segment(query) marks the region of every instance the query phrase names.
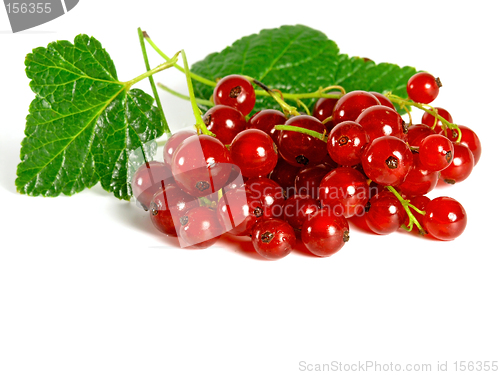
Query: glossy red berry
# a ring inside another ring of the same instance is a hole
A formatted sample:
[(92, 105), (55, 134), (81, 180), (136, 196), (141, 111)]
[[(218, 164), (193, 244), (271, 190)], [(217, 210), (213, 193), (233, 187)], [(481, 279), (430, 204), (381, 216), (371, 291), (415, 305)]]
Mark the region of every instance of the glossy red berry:
[(418, 152), (413, 155), (413, 164), (403, 183), (398, 186), (398, 190), (403, 194), (408, 197), (427, 194), (435, 188), (439, 179), (439, 175), (438, 172), (428, 170), (422, 165)]
[(268, 178), (262, 177), (255, 178), (252, 178), (246, 181), (245, 185), (250, 197), (260, 200), (266, 217), (271, 217), (278, 218), (282, 217), (283, 210), (283, 206), (285, 202), (285, 197), (283, 189), (278, 183)]
[(296, 238), (294, 230), (289, 224), (282, 220), (273, 218), (272, 218), (259, 221), (254, 227), (252, 233), (252, 242), (257, 253), (267, 259), (272, 260), (280, 259), (288, 255), (296, 245)]
[(318, 200), (314, 199), (309, 196), (305, 196), (295, 195), (295, 196), (286, 200), (283, 209), (283, 219), (291, 225), (295, 230), (300, 230), (305, 219), (311, 214), (319, 210), (320, 208), (320, 203)]
[(375, 105), (380, 105), (379, 100), (373, 95), (365, 91), (357, 90), (359, 91), (352, 91), (346, 94), (339, 99), (334, 109), (332, 116), (332, 120), (335, 126), (336, 125), (344, 121), (355, 121), (362, 112), (368, 108)]
[(336, 125), (330, 132), (327, 143), (327, 149), (328, 153), (333, 160), (340, 165), (345, 166), (352, 166), (360, 163), (362, 150), (369, 141), (368, 135), (363, 127), (355, 121), (345, 121)]
[(297, 175), (301, 168), (292, 165), (288, 163), (282, 158), (280, 157), (276, 166), (272, 172), (267, 176), (272, 180), (276, 182), (282, 187), (284, 191), (285, 197), (292, 197), (295, 193), (295, 180)]
[(277, 110), (271, 109), (265, 109), (254, 114), (248, 121), (247, 128), (251, 129), (253, 128), (261, 130), (271, 136), (276, 145), (278, 144), (279, 136), (279, 132), (273, 128), (277, 125), (284, 125), (287, 120), (286, 116), (281, 112)]
[(366, 178), (362, 173), (355, 169), (346, 167), (340, 167), (333, 170), (326, 175), (320, 183), (319, 196), (322, 206), (327, 207), (333, 212), (344, 216), (348, 218), (353, 216), (362, 214), (365, 206), (369, 198), (369, 190)]
[(175, 180), (180, 187), (189, 194), (198, 197), (206, 196), (216, 192), (222, 188), (228, 180), (232, 170), (232, 165), (230, 161), (229, 153), (225, 146), (220, 141), (213, 137), (206, 135), (201, 135), (196, 137), (190, 137), (186, 139), (178, 146), (173, 155), (172, 162), (172, 172)]
[[(240, 168), (234, 164), (233, 163), (230, 175), (224, 187), (224, 191), (227, 191), (233, 189), (244, 187), (245, 183), (244, 181), (245, 179), (241, 174)], [(217, 192), (213, 194), (217, 195), (217, 199), (216, 199), (218, 202), (218, 192)]]
[[(332, 116), (334, 108), (339, 99), (333, 98), (319, 98), (316, 102), (314, 106), (313, 112), (313, 116), (322, 122), (328, 118)], [(334, 124), (332, 120), (325, 122), (324, 125), (328, 132), (333, 128)]]
[(186, 214), (179, 219), (181, 225), (179, 230), (181, 239), (185, 242), (181, 242), (181, 245), (201, 249), (211, 246), (217, 241), (224, 232), (217, 218), (216, 211), (207, 207), (196, 207), (187, 211)]
[(150, 205), (150, 218), (154, 225), (159, 231), (168, 235), (177, 236), (177, 233), (180, 226), (180, 217), (184, 216), (188, 210), (199, 206), (199, 202), (196, 198), (191, 196), (178, 187), (173, 185), (171, 185), (159, 190), (154, 196)]
[[(437, 119), (434, 115), (427, 112), (423, 113), (421, 123), (433, 128), (435, 127), (439, 128), (443, 125), (441, 121), (442, 120)], [(437, 114), (442, 117), (446, 120), (451, 123), (453, 123), (453, 119), (451, 115), (446, 109), (439, 107), (435, 107), (433, 108), (437, 110)]]
[[(462, 125), (458, 125), (462, 135), (460, 143), (466, 145), (471, 151), (474, 156), (474, 165), (476, 165), (481, 155), (482, 149), (480, 140), (476, 133), (472, 130), (466, 126)], [(455, 142), (458, 138), (458, 132), (453, 129), (440, 130), (439, 134), (443, 134), (453, 142)]]
[(231, 160), (240, 168), (242, 176), (249, 177), (267, 176), (275, 167), (278, 161), (278, 153), (275, 145), (271, 137), (261, 130), (255, 129), (247, 129), (238, 134), (231, 143), (230, 150)]
[(432, 128), (427, 125), (423, 124), (416, 124), (409, 127), (408, 132), (406, 136), (406, 139), (409, 145), (413, 147), (419, 147), (423, 139), (429, 135), (436, 134), (434, 130), (430, 129)]
[(263, 206), (262, 201), (256, 197), (252, 197), (251, 193), (244, 188), (240, 188), (226, 191), (217, 204), (217, 217), (224, 231), (237, 236), (242, 236), (251, 234), (252, 229), (257, 222), (265, 217), (265, 212)]
[(218, 81), (213, 93), (213, 98), (215, 105), (227, 105), (237, 109), (245, 116), (249, 114), (253, 110), (256, 100), (254, 88), (250, 82), (244, 77), (240, 75), (228, 75)]
[(327, 209), (323, 209), (310, 216), (303, 222), (301, 230), (301, 237), (304, 244), (309, 251), (316, 256), (327, 257), (332, 255), (339, 251), (349, 239), (349, 226), (347, 220), (341, 215), (337, 215)]
[(144, 210), (148, 210), (152, 199), (155, 193), (163, 187), (176, 183), (172, 180), (172, 172), (169, 165), (158, 161), (150, 161), (139, 167), (132, 177), (131, 185), (133, 194), (139, 204)]
[(245, 129), (246, 129), (247, 123), (245, 118), (240, 111), (232, 107), (225, 105), (216, 105), (207, 111), (203, 117), (203, 120), (208, 130), (215, 134), (216, 138), (226, 145), (230, 144), (236, 135)]
[[(327, 152), (326, 142), (310, 135), (293, 131), (282, 131), (280, 135), (278, 147), (281, 155), (285, 161), (292, 165), (299, 167), (310, 166), (319, 164), (325, 156)], [(314, 131), (320, 134), (324, 134), (325, 130), (325, 126), (319, 120), (314, 117), (306, 115), (300, 115), (291, 118), (284, 124)]]
[(449, 197), (438, 197), (427, 203), (425, 210), (426, 212), (425, 216), (423, 220), (423, 225), (427, 232), (434, 237), (441, 240), (453, 240), (462, 234), (466, 228), (467, 220), (466, 211), (460, 203), (454, 199)]
[(422, 140), (419, 149), (419, 159), (423, 167), (429, 171), (440, 171), (446, 168), (453, 161), (454, 149), (453, 143), (443, 135), (435, 134), (428, 136)]
[(182, 130), (173, 134), (167, 141), (165, 145), (163, 150), (163, 154), (164, 162), (170, 165), (172, 161), (172, 156), (177, 147), (186, 139), (197, 134), (196, 131), (190, 129), (188, 130)]
[(391, 136), (378, 137), (370, 143), (364, 151), (362, 157), (362, 162), (363, 170), (370, 179), (381, 185), (397, 186), (403, 182), (413, 164), (413, 155), (408, 145), (401, 139)]
[(439, 89), (442, 85), (439, 79), (430, 74), (426, 72), (419, 72), (414, 75), (408, 80), (407, 87), (407, 92), (410, 99), (416, 102), (427, 104), (431, 103), (438, 95)]
[(376, 105), (368, 108), (361, 113), (355, 121), (362, 126), (368, 135), (369, 140), (373, 140), (378, 137), (390, 135), (398, 138), (403, 139), (405, 132), (404, 122), (401, 116), (394, 110), (382, 105)]
[(369, 93), (373, 95), (379, 100), (380, 104), (392, 109), (395, 110), (395, 108), (392, 102), (384, 95), (378, 92), (370, 91)]
[(299, 171), (295, 179), (295, 193), (298, 195), (309, 195), (314, 199), (318, 199), (319, 195), (319, 186), (323, 178), (327, 173), (331, 171), (331, 168), (323, 164), (321, 164), (314, 166), (305, 168)]
[(402, 205), (393, 193), (383, 190), (370, 199), (367, 211), (365, 215), (366, 224), (374, 233), (382, 235), (389, 234), (398, 230), (405, 222), (407, 215)]
[(452, 184), (464, 181), (472, 172), (474, 165), (474, 157), (471, 151), (466, 145), (454, 143), (454, 156), (452, 161), (449, 166), (444, 169), (440, 172), (440, 176), (446, 183)]

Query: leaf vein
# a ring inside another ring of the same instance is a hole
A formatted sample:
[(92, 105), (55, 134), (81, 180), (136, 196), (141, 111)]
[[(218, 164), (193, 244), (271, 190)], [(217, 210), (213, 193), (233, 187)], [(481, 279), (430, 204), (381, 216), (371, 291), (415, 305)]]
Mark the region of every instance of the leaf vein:
[(274, 66), (284, 55), (295, 42), (304, 32), (304, 30), (302, 30), (295, 36), (296, 37), (290, 40), (290, 41), (276, 58), (272, 61), (270, 65), (259, 78), (259, 81), (263, 81), (266, 76), (274, 67)]

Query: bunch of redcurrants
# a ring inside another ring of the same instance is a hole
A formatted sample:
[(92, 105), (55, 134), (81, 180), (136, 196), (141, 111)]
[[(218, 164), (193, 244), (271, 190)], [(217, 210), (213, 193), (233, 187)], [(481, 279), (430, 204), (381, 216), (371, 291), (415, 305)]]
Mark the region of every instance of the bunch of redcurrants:
[[(452, 116), (444, 109), (427, 105), (438, 96), (441, 81), (422, 71), (410, 78), (407, 87), (409, 100), (375, 92), (355, 91), (318, 99), (311, 114), (286, 115), (281, 111), (266, 108), (250, 116), (256, 101), (254, 86), (246, 76), (231, 75), (219, 80), (213, 94), (213, 106), (203, 116), (204, 130), (186, 130), (175, 133), (167, 141), (163, 150), (164, 162), (148, 161), (135, 172), (132, 183), (133, 193), (137, 200), (149, 213), (154, 226), (166, 235), (178, 236), (181, 247), (205, 248), (214, 244), (221, 235), (250, 236), (256, 252), (268, 259), (278, 259), (288, 255), (300, 239), (311, 253), (321, 257), (329, 256), (340, 250), (349, 239), (349, 220), (361, 220), (376, 234), (388, 234), (399, 229), (414, 230), (441, 240), (453, 240), (464, 231), (467, 219), (466, 212), (459, 202), (450, 197), (426, 198), (440, 180), (452, 184), (466, 179), (481, 156), (481, 146), (477, 135), (468, 127), (453, 124)], [(426, 110), (420, 124), (406, 124), (392, 102), (419, 105)]]

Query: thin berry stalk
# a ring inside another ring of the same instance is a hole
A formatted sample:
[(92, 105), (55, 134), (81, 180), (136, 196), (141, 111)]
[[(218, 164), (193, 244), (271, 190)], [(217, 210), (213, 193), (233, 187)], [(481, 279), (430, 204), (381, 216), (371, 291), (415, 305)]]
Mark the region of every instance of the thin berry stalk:
[[(158, 81), (157, 86), (161, 89), (166, 91), (175, 96), (185, 100), (190, 100), (189, 96), (182, 94), (178, 92), (159, 82)], [(209, 107), (213, 107), (214, 103), (208, 100), (197, 98), (195, 98), (197, 104)]]
[[(152, 40), (149, 35), (145, 32), (144, 33), (144, 38), (157, 53), (166, 60), (169, 61), (170, 59)], [(205, 84), (209, 86), (215, 87), (216, 86), (216, 82), (210, 80), (200, 76), (194, 73), (189, 73), (191, 74), (191, 78), (195, 80)], [(177, 64), (172, 65), (180, 71), (185, 74), (186, 73), (185, 68), (182, 67)]]
[[(295, 94), (285, 93), (281, 94), (284, 99), (298, 100), (303, 99), (332, 98), (337, 99), (346, 93), (344, 88), (337, 85), (333, 85), (325, 88), (321, 88), (314, 92), (308, 93), (299, 93)], [(156, 52), (167, 61), (171, 60), (154, 42), (146, 32), (143, 32), (143, 37)], [(191, 79), (212, 87), (216, 86), (217, 82), (206, 78), (191, 72)], [(259, 96), (265, 96), (269, 95), (268, 89), (262, 90), (255, 90), (255, 94)], [(337, 89), (342, 93), (338, 94), (328, 94), (324, 92), (332, 89)], [(186, 73), (186, 69), (177, 64), (172, 65), (184, 74)], [(253, 83), (254, 78), (248, 77)]]
[(300, 127), (288, 125), (277, 125), (273, 128), (276, 130), (283, 131), (292, 131), (309, 135), (316, 138), (321, 140), (322, 141), (327, 142), (327, 137), (326, 132), (322, 134), (318, 132)]
[(408, 215), (409, 225), (407, 226), (403, 224), (401, 227), (409, 232), (413, 229), (413, 225), (416, 225), (421, 235), (425, 235), (426, 232), (411, 211), (412, 209), (422, 215), (425, 215), (425, 211), (423, 211), (411, 204), (409, 200), (405, 200), (397, 191), (394, 187), (390, 186), (386, 186), (387, 189), (393, 193), (400, 202)]
[(196, 102), (191, 76), (186, 56), (184, 50), (181, 50), (181, 54), (182, 56), (187, 83), (189, 94), (189, 96), (196, 121), (196, 127), (204, 134), (216, 137), (215, 134), (208, 130), (203, 120), (199, 109)]
[[(151, 86), (157, 107), (159, 109), (160, 113), (164, 126), (164, 133), (171, 134), (164, 112), (158, 93), (153, 77), (154, 76), (149, 76), (148, 78)], [(147, 53), (144, 40), (144, 34), (148, 34), (142, 31), (140, 27), (138, 29), (139, 40), (146, 68), (148, 71), (151, 70)]]
[(400, 107), (405, 108), (408, 106), (412, 106), (420, 109), (434, 116), (434, 117), (442, 122), (443, 126), (456, 131), (458, 135), (456, 142), (460, 143), (462, 135), (460, 129), (457, 124), (451, 123), (437, 113), (437, 112), (432, 106), (416, 102), (409, 99), (405, 99), (387, 92), (385, 96), (394, 103), (399, 105)]
[(300, 115), (300, 113), (298, 112), (296, 107), (291, 106), (287, 103), (285, 102), (283, 98), (274, 91), (270, 89), (265, 85), (259, 81), (254, 79), (251, 77), (246, 76), (246, 78), (250, 80), (250, 82), (251, 82), (260, 87), (279, 104), (283, 111), (286, 116), (294, 115), (295, 116)]

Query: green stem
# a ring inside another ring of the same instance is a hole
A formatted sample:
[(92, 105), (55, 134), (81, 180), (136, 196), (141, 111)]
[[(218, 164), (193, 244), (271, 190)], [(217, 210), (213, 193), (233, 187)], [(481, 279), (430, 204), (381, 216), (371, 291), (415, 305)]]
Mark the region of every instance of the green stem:
[[(157, 83), (157, 86), (175, 96), (185, 100), (190, 100), (189, 96), (180, 93), (172, 89), (161, 83)], [(203, 99), (195, 98), (197, 104), (203, 105), (209, 107), (215, 106), (213, 105), (215, 104), (208, 100)]]
[(455, 124), (451, 123), (438, 114), (436, 110), (431, 106), (413, 101), (409, 99), (405, 99), (395, 95), (389, 93), (384, 95), (392, 102), (397, 104), (403, 108), (407, 106), (412, 106), (420, 109), (432, 115), (440, 121), (442, 122), (443, 126), (456, 131), (458, 135), (456, 142), (460, 143), (462, 135), (459, 127)]
[(300, 127), (288, 125), (277, 125), (273, 128), (281, 131), (292, 131), (304, 134), (306, 134), (321, 140), (325, 142), (327, 142), (327, 136), (325, 131), (325, 134), (324, 134), (308, 129), (307, 129)]
[[(153, 77), (149, 76), (148, 78), (150, 82), (151, 88), (158, 108), (164, 125), (164, 133), (170, 134), (171, 132), (168, 125), (160, 99), (158, 93)], [(148, 58), (144, 41), (144, 34), (139, 26), (138, 33), (142, 52), (146, 68), (149, 72), (151, 69)]]
[[(298, 99), (325, 98), (340, 98), (342, 95), (342, 93), (338, 94), (325, 94), (323, 89), (315, 92), (309, 93), (302, 93), (292, 94), (284, 93), (282, 94), (284, 99), (289, 99), (294, 100)], [(157, 53), (166, 60), (171, 60), (154, 42), (146, 32), (144, 32), (144, 38)], [(191, 72), (191, 78), (196, 81), (212, 87), (215, 87), (217, 83), (214, 81), (201, 76)], [(267, 91), (263, 90), (255, 90), (256, 95), (261, 96), (265, 96), (269, 95)], [(185, 73), (185, 69), (181, 66), (177, 64), (172, 65), (181, 72)], [(330, 86), (329, 89), (338, 89), (341, 91), (346, 92), (341, 87), (337, 86)]]
[[(299, 99), (306, 99), (327, 98), (339, 99), (342, 95), (340, 94), (328, 94), (324, 93), (321, 91), (314, 91), (316, 92), (306, 93), (298, 93), (294, 94), (288, 93), (281, 93), (284, 99), (296, 100)], [(261, 90), (255, 90), (256, 95), (263, 96), (268, 95), (267, 91)]]
[(247, 79), (251, 82), (255, 84), (260, 87), (280, 105), (283, 111), (286, 116), (295, 115), (300, 115), (300, 113), (298, 112), (296, 107), (291, 106), (282, 99), (280, 95), (270, 89), (265, 85), (257, 80), (256, 80), (251, 77), (246, 76)]
[(183, 61), (185, 74), (189, 93), (189, 96), (196, 121), (196, 127), (204, 134), (216, 137), (215, 134), (208, 130), (203, 120), (201, 115), (200, 110), (197, 105), (195, 97), (194, 90), (191, 78), (191, 74), (189, 68), (185, 52), (182, 49), (181, 52)]
[(153, 75), (157, 73), (173, 66), (177, 60), (177, 58), (180, 52), (177, 52), (174, 56), (171, 61), (168, 61), (159, 65), (155, 68), (144, 73), (135, 78), (123, 83), (126, 87), (126, 89), (128, 89), (132, 86), (140, 81)]
[(297, 105), (303, 108), (306, 113), (306, 114), (310, 116), (311, 114), (309, 108), (299, 99), (295, 100), (297, 101)]
[(425, 236), (426, 232), (410, 210), (412, 209), (422, 215), (425, 215), (425, 211), (423, 211), (411, 204), (409, 200), (405, 200), (397, 191), (394, 187), (390, 186), (386, 186), (387, 189), (393, 193), (400, 202), (408, 215), (409, 224), (408, 228), (407, 226), (403, 224), (402, 228), (410, 232), (413, 228), (413, 225), (416, 225), (419, 230), (420, 235), (421, 234)]
[(206, 197), (199, 197), (198, 199), (200, 206), (205, 207), (215, 208), (215, 207), (217, 203), (212, 201)]
[[(295, 94), (285, 93), (281, 93), (282, 99), (298, 100), (303, 99), (326, 98), (331, 98), (338, 99), (346, 92), (341, 86), (330, 86), (327, 88), (318, 90), (311, 93), (299, 93)], [(255, 90), (255, 94), (258, 96), (265, 96), (272, 95), (280, 104), (284, 104), (287, 111), (289, 110), (293, 112), (292, 107), (285, 103), (283, 101), (277, 94), (264, 89), (265, 90)], [(170, 59), (153, 41), (147, 33), (143, 31), (143, 37), (158, 54), (166, 60), (169, 61)], [(191, 79), (212, 87), (216, 86), (217, 82), (206, 78), (191, 72)], [(328, 94), (324, 91), (328, 89), (338, 89), (342, 92), (338, 94)], [(186, 69), (177, 64), (172, 65), (184, 74), (186, 73)], [(248, 77), (251, 82), (254, 82), (254, 78)]]
[(322, 121), (323, 124), (325, 125), (327, 122), (332, 121), (333, 117), (334, 116), (329, 116), (323, 120)]
[[(166, 60), (170, 60), (170, 58), (164, 53), (159, 48), (152, 40), (146, 32), (144, 32), (144, 38), (157, 53)], [(216, 86), (216, 82), (210, 80), (200, 76), (194, 73), (189, 73), (191, 74), (191, 78), (201, 83), (203, 83), (209, 86), (215, 87)], [(178, 70), (184, 73), (185, 75), (185, 68), (182, 67), (177, 64), (172, 65)]]

